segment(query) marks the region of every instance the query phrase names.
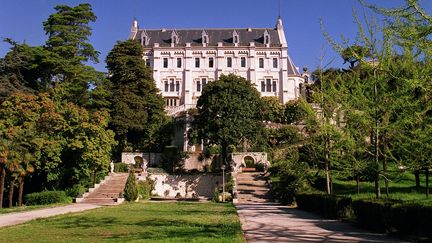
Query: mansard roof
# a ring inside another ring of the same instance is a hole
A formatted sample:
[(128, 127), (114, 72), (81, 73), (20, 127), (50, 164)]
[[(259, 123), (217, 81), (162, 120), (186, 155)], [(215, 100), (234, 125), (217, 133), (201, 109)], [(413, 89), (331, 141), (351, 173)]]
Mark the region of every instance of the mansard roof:
[[(271, 46), (276, 47), (280, 47), (281, 45), (277, 29), (267, 28), (233, 28), (229, 29), (204, 29), (208, 36), (208, 46), (217, 46), (218, 42), (222, 42), (224, 46), (234, 46), (233, 39), (233, 31), (237, 32), (239, 36), (239, 46), (249, 46), (250, 42), (254, 42), (256, 46), (265, 46), (264, 41), (264, 34), (266, 30), (269, 33), (271, 41)], [(170, 46), (172, 42), (171, 38), (171, 34), (174, 30), (178, 34), (179, 40), (178, 45), (183, 46), (190, 42), (192, 46), (202, 46), (202, 37), (203, 29), (167, 29), (149, 30), (139, 29), (137, 34), (134, 39), (140, 40), (142, 35), (146, 33), (149, 38), (148, 46), (152, 46), (157, 43), (161, 46)]]

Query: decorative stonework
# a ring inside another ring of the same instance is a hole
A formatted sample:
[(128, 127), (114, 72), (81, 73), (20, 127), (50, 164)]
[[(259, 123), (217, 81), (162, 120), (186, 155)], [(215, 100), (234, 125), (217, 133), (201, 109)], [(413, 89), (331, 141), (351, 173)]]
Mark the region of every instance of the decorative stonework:
[(237, 153), (232, 153), (231, 155), (232, 167), (232, 171), (235, 172), (241, 172), (241, 169), (246, 167), (245, 160), (245, 158), (252, 158), (254, 162), (254, 164), (263, 164), (266, 170), (269, 166), (270, 168), (270, 163), (267, 158), (267, 153), (261, 152), (241, 152)]

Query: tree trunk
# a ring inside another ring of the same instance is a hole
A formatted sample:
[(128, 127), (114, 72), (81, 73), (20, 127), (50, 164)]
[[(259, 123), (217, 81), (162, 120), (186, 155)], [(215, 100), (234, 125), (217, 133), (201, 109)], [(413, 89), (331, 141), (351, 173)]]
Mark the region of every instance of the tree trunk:
[(420, 189), (420, 172), (417, 168), (415, 171), (414, 169), (415, 181), (415, 187), (417, 191)]
[[(387, 177), (387, 174), (384, 178), (385, 186), (385, 190), (386, 196), (388, 199), (389, 195), (389, 181)], [(385, 156), (383, 159), (383, 169), (385, 175), (387, 170), (387, 159)], [(385, 138), (384, 138), (383, 142), (385, 147), (387, 148), (387, 146)]]
[(11, 175), (9, 183), (10, 187), (9, 185), (9, 208), (12, 208), (13, 206), (13, 202), (14, 186), (15, 180), (16, 178), (12, 175)]
[(326, 186), (327, 194), (331, 194), (330, 178), (330, 174), (329, 165), (327, 161), (325, 164), (326, 183)]
[(429, 168), (427, 168), (425, 169), (426, 183), (426, 196), (428, 199), (429, 191)]
[(95, 169), (93, 176), (93, 187), (95, 187), (96, 181), (96, 175), (97, 173)]
[(227, 159), (228, 155), (227, 157), (228, 151), (228, 145), (224, 143), (223, 142), (221, 146), (222, 152), (221, 150), (222, 156), (222, 165), (227, 165)]
[(19, 176), (18, 179), (18, 206), (21, 207), (22, 205), (22, 198), (23, 192), (24, 180), (23, 176)]
[(379, 182), (379, 172), (376, 176), (375, 181), (375, 191), (376, 197), (377, 199), (381, 198), (381, 192)]
[(356, 176), (356, 180), (357, 194), (361, 193), (360, 192), (360, 185), (359, 184), (360, 180), (360, 176), (358, 175)]
[(4, 187), (5, 185), (6, 169), (4, 167), (4, 165), (0, 166), (0, 208), (2, 208), (3, 202)]
[[(377, 199), (381, 198), (381, 192), (379, 183), (380, 179), (379, 160), (379, 121), (378, 117), (379, 117), (377, 108), (375, 108), (375, 136), (374, 140), (375, 152), (375, 164), (376, 168), (375, 187), (375, 191), (376, 197)], [(374, 86), (375, 101), (377, 101), (378, 92), (376, 82)], [(376, 74), (375, 71), (377, 70), (374, 70), (374, 78)]]

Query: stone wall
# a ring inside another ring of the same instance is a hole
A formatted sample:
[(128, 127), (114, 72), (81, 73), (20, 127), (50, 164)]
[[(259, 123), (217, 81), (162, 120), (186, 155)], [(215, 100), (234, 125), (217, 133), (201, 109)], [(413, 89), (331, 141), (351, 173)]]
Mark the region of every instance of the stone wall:
[[(151, 179), (155, 182), (155, 187), (151, 194), (164, 198), (194, 198), (198, 197), (203, 198), (212, 198), (215, 188), (222, 185), (222, 175), (218, 174), (192, 174), (174, 175), (162, 173), (160, 174), (150, 174), (149, 177)], [(226, 174), (225, 182), (226, 184), (228, 180), (228, 176)]]
[(135, 152), (124, 152), (122, 153), (121, 162), (128, 164), (135, 164), (135, 157), (140, 157), (143, 159), (145, 166), (145, 167), (149, 167), (148, 163), (150, 160), (150, 167), (151, 167), (160, 163), (161, 159), (161, 154), (159, 153), (136, 152)]
[(248, 157), (252, 158), (255, 164), (264, 164), (264, 168), (268, 168), (270, 165), (270, 163), (267, 158), (267, 153), (263, 152), (240, 152), (236, 153), (233, 153), (230, 155), (232, 160), (233, 172), (241, 172), (241, 169), (245, 167), (245, 158)]

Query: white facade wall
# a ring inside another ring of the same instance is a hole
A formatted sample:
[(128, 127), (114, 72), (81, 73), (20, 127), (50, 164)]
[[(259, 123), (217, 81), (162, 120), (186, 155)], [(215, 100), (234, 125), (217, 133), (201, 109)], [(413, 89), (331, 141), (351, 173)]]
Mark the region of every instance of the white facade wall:
[[(299, 98), (299, 84), (304, 82), (303, 78), (299, 76), (288, 76), (287, 57), (287, 47), (278, 48), (272, 47), (254, 47), (253, 43), (248, 47), (224, 47), (220, 42), (218, 47), (201, 47), (191, 46), (187, 44), (186, 47), (160, 47), (156, 44), (151, 48), (146, 48), (144, 54), (144, 59), (148, 60), (149, 64), (153, 71), (153, 77), (163, 97), (169, 99), (166, 104), (168, 107), (185, 106), (188, 108), (195, 107), (197, 101), (201, 94), (203, 86), (203, 78), (207, 82), (211, 82), (218, 79), (221, 74), (228, 74), (232, 73), (244, 77), (252, 82), (262, 96), (272, 96), (279, 97), (282, 104)], [(231, 58), (232, 66), (228, 66), (228, 58)], [(209, 66), (210, 59), (213, 59), (213, 67)], [(243, 57), (245, 60), (245, 67), (241, 66)], [(199, 61), (199, 67), (196, 67), (196, 61), (197, 57)], [(176, 66), (179, 58), (181, 67)], [(262, 82), (264, 82), (264, 92), (262, 89)], [(263, 62), (264, 66), (260, 67), (260, 62)], [(166, 60), (168, 65), (164, 67)], [(267, 84), (270, 79), (270, 85)]]

